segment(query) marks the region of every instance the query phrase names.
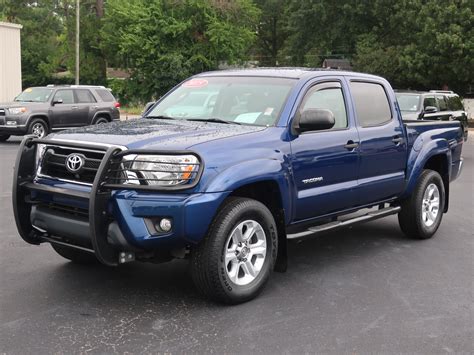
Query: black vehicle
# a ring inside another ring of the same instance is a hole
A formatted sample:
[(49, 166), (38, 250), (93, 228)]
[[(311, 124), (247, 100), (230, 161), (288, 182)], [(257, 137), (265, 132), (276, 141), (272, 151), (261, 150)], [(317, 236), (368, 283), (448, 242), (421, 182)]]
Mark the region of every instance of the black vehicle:
[(13, 102), (0, 103), (0, 141), (5, 141), (12, 135), (18, 135), (33, 134), (40, 138), (42, 138), (52, 131), (95, 124), (101, 124), (120, 119), (119, 104), (110, 91), (102, 86), (88, 86), (82, 85), (60, 86), (49, 85), (45, 87), (32, 87), (25, 90), (15, 98)]
[(460, 121), (464, 132), (464, 140), (467, 140), (468, 134), (468, 117), (461, 100), (459, 96), (452, 91), (444, 91), (432, 90), (428, 92), (410, 91), (396, 91), (396, 95), (403, 119), (407, 120), (411, 119), (434, 120), (444, 120), (442, 121), (456, 120)]

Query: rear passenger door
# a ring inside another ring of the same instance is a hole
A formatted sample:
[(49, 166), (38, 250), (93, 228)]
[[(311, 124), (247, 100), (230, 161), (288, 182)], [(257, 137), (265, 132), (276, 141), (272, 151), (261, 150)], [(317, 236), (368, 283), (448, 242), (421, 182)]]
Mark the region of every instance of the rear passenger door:
[(75, 95), (77, 119), (74, 123), (77, 126), (82, 126), (91, 124), (92, 118), (91, 112), (93, 112), (97, 107), (97, 103), (95, 99), (90, 90), (86, 89), (74, 89)]
[(350, 89), (355, 111), (360, 141), (359, 151), (358, 194), (359, 205), (361, 206), (398, 196), (404, 189), (407, 149), (401, 124), (396, 114), (394, 103), (395, 97), (389, 98), (388, 91), (383, 82), (354, 80), (350, 80)]

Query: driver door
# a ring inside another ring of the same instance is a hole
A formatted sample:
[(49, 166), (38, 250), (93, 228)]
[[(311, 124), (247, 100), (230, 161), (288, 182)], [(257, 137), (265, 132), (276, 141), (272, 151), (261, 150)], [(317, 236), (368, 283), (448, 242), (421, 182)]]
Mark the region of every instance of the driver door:
[(317, 83), (307, 90), (298, 108), (300, 112), (311, 108), (328, 109), (334, 114), (336, 123), (333, 128), (327, 130), (313, 131), (302, 133), (291, 141), (291, 162), (296, 193), (294, 215), (296, 220), (300, 221), (354, 207), (357, 201), (358, 168), (359, 156), (358, 148), (359, 136), (353, 121), (349, 119), (349, 104), (345, 93), (347, 89), (340, 80), (334, 80)]

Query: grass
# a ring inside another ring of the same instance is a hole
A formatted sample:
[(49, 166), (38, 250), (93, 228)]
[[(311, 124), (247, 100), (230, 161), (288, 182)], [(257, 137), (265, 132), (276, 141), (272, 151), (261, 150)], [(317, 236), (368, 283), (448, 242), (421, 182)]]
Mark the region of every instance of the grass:
[(144, 105), (131, 105), (127, 106), (123, 106), (120, 108), (121, 114), (138, 115), (140, 115), (144, 108)]

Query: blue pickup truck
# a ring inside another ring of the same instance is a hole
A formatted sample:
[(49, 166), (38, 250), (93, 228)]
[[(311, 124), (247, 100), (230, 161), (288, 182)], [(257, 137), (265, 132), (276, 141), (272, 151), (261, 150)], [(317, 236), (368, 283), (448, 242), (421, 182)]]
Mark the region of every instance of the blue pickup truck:
[(225, 303), (239, 303), (252, 299), (262, 290), (272, 271), (285, 271), (287, 263), (286, 247), (288, 239), (312, 237), (321, 233), (395, 214), (404, 233), (411, 238), (426, 239), (434, 235), (448, 209), (450, 183), (461, 173), (463, 133), (459, 122), (403, 121), (395, 95), (389, 83), (381, 77), (351, 72), (287, 68), (221, 71), (204, 73), (185, 80), (154, 104), (141, 119), (68, 130), (40, 139), (28, 135), (21, 144), (14, 171), (13, 208), (19, 234), (27, 242), (33, 244), (50, 243), (58, 254), (77, 263), (100, 262), (110, 267), (131, 261), (163, 262), (176, 258), (189, 258), (192, 277), (198, 289), (206, 296)]

